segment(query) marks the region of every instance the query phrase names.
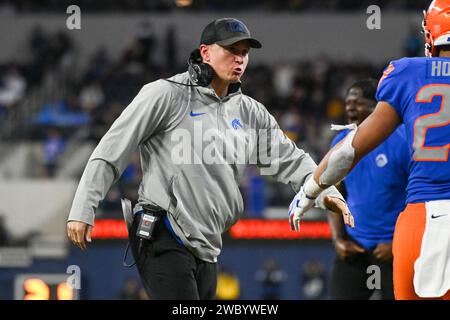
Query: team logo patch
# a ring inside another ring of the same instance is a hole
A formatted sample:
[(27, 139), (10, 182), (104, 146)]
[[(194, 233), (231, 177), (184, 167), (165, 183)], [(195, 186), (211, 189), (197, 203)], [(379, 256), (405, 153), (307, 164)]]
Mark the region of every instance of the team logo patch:
[(383, 167), (388, 163), (388, 159), (386, 155), (382, 153), (382, 154), (377, 155), (376, 159), (376, 163), (379, 168)]
[(228, 27), (229, 31), (233, 32), (237, 32), (246, 33), (245, 28), (241, 23), (233, 21), (228, 23)]
[(231, 125), (234, 128), (232, 129), (238, 130), (239, 128), (243, 128), (243, 126), (240, 121), (240, 120), (236, 118), (232, 120)]

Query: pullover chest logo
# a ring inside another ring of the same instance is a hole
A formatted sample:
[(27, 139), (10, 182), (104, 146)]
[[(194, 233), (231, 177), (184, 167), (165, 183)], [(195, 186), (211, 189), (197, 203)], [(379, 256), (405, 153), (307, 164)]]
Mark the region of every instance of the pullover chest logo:
[(240, 121), (240, 120), (235, 118), (235, 119), (232, 120), (231, 125), (234, 128), (232, 129), (238, 130), (239, 128), (243, 128), (243, 126)]
[(195, 117), (200, 116), (205, 114), (207, 113), (194, 113), (192, 110), (189, 115), (192, 117)]

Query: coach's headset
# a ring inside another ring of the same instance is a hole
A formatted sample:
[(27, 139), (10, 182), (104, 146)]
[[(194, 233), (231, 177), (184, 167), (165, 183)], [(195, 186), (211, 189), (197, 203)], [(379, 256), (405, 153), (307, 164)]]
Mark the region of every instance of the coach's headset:
[(167, 79), (163, 79), (169, 82), (182, 85), (191, 87), (200, 86), (205, 87), (209, 86), (215, 76), (215, 72), (213, 68), (208, 64), (202, 62), (202, 58), (199, 49), (196, 49), (191, 52), (187, 62), (188, 62), (188, 71), (190, 78), (194, 85), (191, 85), (182, 83)]

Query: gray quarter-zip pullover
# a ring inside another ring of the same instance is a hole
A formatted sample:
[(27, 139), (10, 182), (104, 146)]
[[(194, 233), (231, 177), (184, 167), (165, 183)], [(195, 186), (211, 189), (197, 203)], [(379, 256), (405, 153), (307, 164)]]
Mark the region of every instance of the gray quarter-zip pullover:
[[(167, 211), (170, 223), (175, 233), (195, 256), (205, 261), (216, 262), (222, 246), (222, 234), (236, 222), (244, 210), (242, 197), (238, 186), (248, 164), (258, 164), (263, 173), (273, 175), (279, 182), (290, 183), (296, 193), (316, 167), (314, 161), (282, 133), (276, 121), (262, 104), (241, 93), (238, 83), (230, 86), (231, 92), (226, 97), (220, 98), (211, 87), (189, 87), (169, 82), (162, 79), (145, 85), (131, 103), (116, 120), (101, 140), (91, 156), (79, 183), (68, 220), (81, 221), (94, 226), (95, 211), (111, 186), (119, 178), (126, 167), (134, 150), (139, 146), (143, 176), (139, 189), (139, 205)], [(191, 85), (188, 72), (173, 76), (170, 80)], [(322, 193), (343, 199), (339, 192), (333, 187)], [(324, 208), (322, 197), (316, 203)]]

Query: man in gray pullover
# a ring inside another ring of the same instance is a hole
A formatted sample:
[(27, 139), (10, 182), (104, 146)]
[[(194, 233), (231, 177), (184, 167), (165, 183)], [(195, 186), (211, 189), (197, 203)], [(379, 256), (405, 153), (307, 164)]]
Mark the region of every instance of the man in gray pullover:
[[(216, 262), (222, 246), (221, 235), (237, 221), (243, 212), (243, 200), (238, 187), (246, 165), (255, 164), (261, 168), (261, 174), (273, 175), (280, 182), (289, 183), (297, 193), (316, 167), (314, 161), (282, 133), (276, 121), (262, 104), (243, 94), (240, 89), (240, 79), (247, 66), (250, 48), (261, 48), (260, 42), (251, 37), (249, 30), (241, 21), (231, 18), (217, 19), (206, 26), (202, 34), (199, 48), (193, 51), (189, 60), (188, 72), (176, 75), (169, 79), (162, 79), (145, 85), (104, 136), (90, 157), (77, 189), (68, 220), (68, 236), (75, 245), (84, 250), (91, 239), (95, 211), (113, 183), (118, 180), (128, 163), (132, 152), (139, 146), (143, 174), (135, 217), (142, 212), (162, 212), (161, 223), (156, 225), (151, 241), (147, 241), (143, 251), (138, 249), (138, 240), (135, 235), (137, 227), (135, 222), (130, 233), (130, 242), (144, 286), (151, 299), (211, 299), (215, 297), (216, 279)], [(316, 199), (316, 205), (344, 214), (349, 210), (337, 189), (330, 188), (321, 198)]]

